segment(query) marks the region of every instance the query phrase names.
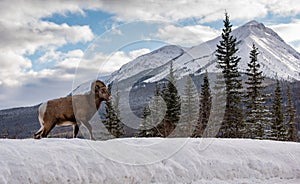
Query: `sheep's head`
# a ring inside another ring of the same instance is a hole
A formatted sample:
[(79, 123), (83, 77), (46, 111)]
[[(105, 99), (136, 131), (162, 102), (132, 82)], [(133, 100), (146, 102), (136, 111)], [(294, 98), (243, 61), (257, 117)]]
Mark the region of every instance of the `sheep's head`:
[(105, 84), (101, 81), (99, 80), (97, 80), (93, 82), (91, 86), (91, 92), (95, 94), (96, 96), (97, 94), (99, 98), (105, 101), (109, 101), (111, 99), (111, 95), (108, 89)]

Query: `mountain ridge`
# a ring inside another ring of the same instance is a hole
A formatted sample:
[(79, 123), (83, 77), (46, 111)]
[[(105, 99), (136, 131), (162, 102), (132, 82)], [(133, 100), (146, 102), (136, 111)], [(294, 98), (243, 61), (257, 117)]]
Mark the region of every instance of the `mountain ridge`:
[[(253, 20), (233, 30), (232, 33), (237, 39), (237, 44), (238, 50), (237, 55), (242, 58), (239, 64), (239, 69), (242, 73), (246, 71), (250, 51), (254, 42), (260, 53), (258, 58), (262, 66), (265, 76), (273, 79), (277, 78), (291, 81), (300, 80), (300, 54), (283, 40), (277, 33), (263, 24)], [(117, 79), (119, 81), (127, 79), (134, 76), (134, 74), (142, 73), (148, 69), (147, 65), (156, 58), (160, 58), (159, 62), (152, 62), (152, 71), (168, 62), (168, 61), (173, 60), (175, 73), (181, 78), (186, 75), (201, 71), (201, 72), (195, 74), (202, 74), (206, 69), (209, 72), (218, 72), (216, 65), (217, 61), (215, 55), (216, 45), (220, 42), (220, 36), (192, 47), (183, 49), (180, 46), (168, 45), (144, 55), (143, 55), (124, 65), (109, 78), (108, 82), (111, 82)], [(154, 82), (164, 79), (168, 74), (168, 70), (165, 70), (158, 73), (152, 72), (152, 77), (143, 82)], [(140, 62), (145, 62), (146, 67), (142, 67), (144, 64)], [(133, 64), (139, 64), (138, 68)]]

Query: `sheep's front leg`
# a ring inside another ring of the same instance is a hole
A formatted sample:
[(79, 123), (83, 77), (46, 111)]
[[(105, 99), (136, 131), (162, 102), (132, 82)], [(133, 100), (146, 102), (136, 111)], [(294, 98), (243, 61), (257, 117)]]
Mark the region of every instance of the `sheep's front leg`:
[(92, 133), (92, 126), (87, 122), (83, 122), (82, 124), (87, 128), (90, 134), (90, 138), (91, 140), (95, 140)]

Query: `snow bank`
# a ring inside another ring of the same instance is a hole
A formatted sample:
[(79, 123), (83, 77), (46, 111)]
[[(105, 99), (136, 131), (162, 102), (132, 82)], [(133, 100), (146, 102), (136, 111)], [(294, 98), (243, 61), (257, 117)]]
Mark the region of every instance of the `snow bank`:
[(94, 141), (75, 139), (10, 140), (0, 139), (0, 183), (111, 183), (233, 183), (300, 183), (300, 143), (295, 143), (253, 140), (221, 139), (190, 139), (131, 138), (127, 139), (117, 139), (106, 141)]

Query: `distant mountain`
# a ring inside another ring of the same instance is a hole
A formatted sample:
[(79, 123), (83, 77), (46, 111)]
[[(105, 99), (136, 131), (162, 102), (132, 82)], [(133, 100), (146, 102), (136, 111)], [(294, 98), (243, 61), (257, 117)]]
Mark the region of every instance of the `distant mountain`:
[(34, 132), (38, 130), (39, 126), (37, 114), (38, 106), (33, 106), (31, 107), (24, 107), (8, 109), (4, 110), (0, 110), (0, 138), (24, 138), (33, 137)]
[[(208, 72), (217, 72), (215, 52), (216, 46), (222, 38), (218, 37), (214, 39), (190, 48), (183, 48), (179, 46), (172, 45), (166, 46), (152, 52), (139, 57), (121, 67), (118, 71), (114, 72), (108, 80), (108, 82), (119, 81), (134, 81), (153, 82), (158, 81), (166, 77), (168, 74), (168, 62), (173, 61), (176, 76), (180, 78), (189, 74), (199, 75), (208, 70)], [(239, 50), (237, 54), (242, 58), (239, 64), (239, 68), (242, 73), (247, 69), (247, 62), (249, 62), (249, 53), (252, 48), (253, 42), (258, 47), (260, 54), (258, 57), (262, 67), (265, 76), (271, 78), (277, 78), (291, 81), (300, 80), (300, 54), (287, 44), (272, 29), (266, 27), (261, 23), (255, 21), (251, 21), (239, 27), (232, 32), (237, 39), (237, 46)]]

